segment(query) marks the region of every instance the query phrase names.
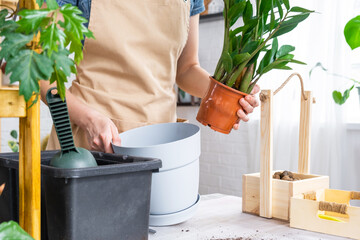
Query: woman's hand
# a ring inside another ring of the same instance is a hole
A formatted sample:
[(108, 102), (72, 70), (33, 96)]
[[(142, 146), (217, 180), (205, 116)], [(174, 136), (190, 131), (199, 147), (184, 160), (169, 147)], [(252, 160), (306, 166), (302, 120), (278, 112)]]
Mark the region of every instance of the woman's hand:
[(119, 136), (117, 127), (115, 125), (109, 118), (94, 110), (91, 110), (88, 114), (88, 120), (81, 126), (86, 134), (89, 146), (91, 150), (109, 153), (113, 153), (113, 150), (111, 146), (111, 141), (116, 145), (121, 145), (121, 140)]
[[(247, 122), (249, 119), (248, 114), (253, 112), (254, 108), (258, 106), (259, 106), (259, 102), (257, 98), (254, 95), (258, 93), (260, 91), (260, 87), (256, 84), (253, 89), (251, 93), (244, 98), (241, 98), (239, 102), (242, 107), (242, 109), (239, 109), (237, 113), (238, 117), (239, 117), (239, 121), (241, 120), (245, 122)], [(236, 131), (239, 127), (239, 123), (235, 123), (233, 127)]]

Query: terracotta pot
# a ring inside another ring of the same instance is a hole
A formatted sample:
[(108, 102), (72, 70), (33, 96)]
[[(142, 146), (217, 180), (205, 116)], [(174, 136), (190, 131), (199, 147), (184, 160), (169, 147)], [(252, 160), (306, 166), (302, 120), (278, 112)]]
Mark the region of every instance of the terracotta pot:
[(239, 121), (237, 114), (237, 112), (241, 107), (239, 100), (244, 97), (249, 95), (229, 87), (215, 80), (214, 78), (210, 77), (211, 81), (209, 87), (205, 96), (202, 100), (196, 119), (204, 125), (209, 127), (214, 130), (222, 133), (229, 134), (232, 129), (234, 124)]

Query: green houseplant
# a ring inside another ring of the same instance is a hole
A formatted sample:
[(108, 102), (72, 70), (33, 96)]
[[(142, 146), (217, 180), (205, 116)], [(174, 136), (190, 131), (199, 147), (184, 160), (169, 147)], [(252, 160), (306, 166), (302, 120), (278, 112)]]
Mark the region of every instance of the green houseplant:
[[(240, 98), (250, 93), (255, 85), (262, 76), (273, 69), (292, 70), (288, 65), (290, 63), (305, 64), (304, 63), (294, 59), (294, 55), (290, 53), (295, 50), (295, 47), (288, 45), (279, 46), (277, 37), (287, 33), (294, 29), (298, 24), (306, 19), (313, 11), (308, 10), (300, 7), (290, 7), (289, 0), (257, 0), (253, 5), (250, 0), (224, 0), (224, 40), (222, 53), (214, 73), (208, 93), (203, 100), (197, 116), (197, 120), (219, 132), (229, 133), (233, 125), (237, 120), (236, 112), (240, 106), (238, 102)], [(229, 119), (230, 123), (218, 127), (214, 120), (217, 116), (209, 111), (214, 105), (220, 105), (221, 112), (227, 111), (224, 109), (228, 102), (222, 103), (217, 100), (210, 100), (207, 98), (210, 92), (214, 92), (213, 89), (219, 89), (218, 84), (221, 83), (223, 88), (227, 89), (234, 94), (233, 101), (235, 105), (233, 109), (227, 114), (220, 116), (221, 120)], [(234, 27), (240, 19), (244, 23), (238, 27)]]
[[(7, 9), (0, 10), (0, 35), (3, 39), (0, 45), (1, 49), (0, 53), (0, 57), (6, 64), (5, 73), (10, 74), (10, 83), (19, 82), (19, 94), (24, 96), (26, 102), (35, 94), (39, 97), (39, 80), (50, 80), (50, 83), (56, 82), (59, 95), (64, 99), (65, 95), (65, 83), (67, 79), (72, 73), (76, 74), (76, 65), (83, 59), (82, 46), (82, 41), (84, 37), (93, 38), (93, 33), (83, 25), (87, 20), (81, 16), (82, 12), (75, 6), (68, 4), (61, 7), (57, 4), (56, 0), (47, 0), (47, 7), (38, 10), (22, 9), (11, 12)], [(43, 5), (44, 0), (36, 0), (40, 7)], [(15, 19), (16, 14), (20, 17), (18, 21)], [(69, 55), (74, 53), (74, 59)], [(64, 20), (59, 20), (61, 15)], [(35, 37), (36, 41), (32, 41)]]

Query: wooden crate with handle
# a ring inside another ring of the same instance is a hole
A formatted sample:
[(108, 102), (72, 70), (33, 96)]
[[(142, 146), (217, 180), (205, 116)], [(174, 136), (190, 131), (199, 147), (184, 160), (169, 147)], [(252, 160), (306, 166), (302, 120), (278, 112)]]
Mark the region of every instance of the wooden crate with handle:
[(350, 204), (350, 200), (360, 200), (360, 192), (349, 191), (329, 189), (323, 189), (316, 191), (297, 195), (291, 198), (290, 219), (290, 227), (298, 228), (313, 231), (345, 237), (348, 237), (356, 239), (360, 239), (360, 207), (352, 206)]
[[(329, 177), (317, 175), (309, 174), (310, 170), (310, 136), (311, 126), (310, 122), (311, 116), (311, 106), (313, 102), (313, 98), (310, 91), (303, 91), (303, 84), (300, 74), (294, 73), (288, 78), (280, 88), (273, 93), (271, 90), (262, 90), (260, 95), (261, 105), (261, 120), (260, 127), (261, 132), (260, 173), (247, 174), (243, 175), (243, 181), (242, 208), (243, 212), (255, 214), (268, 218), (275, 218), (289, 221), (290, 205), (290, 198), (304, 192), (315, 191), (320, 189), (329, 188)], [(273, 171), (273, 137), (272, 122), (273, 96), (294, 76), (298, 76), (301, 82), (302, 91), (300, 117), (299, 146), (298, 173), (294, 173), (294, 177), (301, 179), (296, 181), (289, 181), (277, 179), (273, 179), (273, 174), (277, 171)]]

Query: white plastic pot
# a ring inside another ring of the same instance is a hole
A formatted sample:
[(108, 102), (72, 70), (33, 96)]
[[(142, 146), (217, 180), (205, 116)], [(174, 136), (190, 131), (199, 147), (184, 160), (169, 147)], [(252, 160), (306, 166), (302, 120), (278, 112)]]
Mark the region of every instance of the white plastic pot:
[(174, 216), (174, 213), (179, 213), (186, 210), (189, 213), (189, 208), (193, 207), (198, 201), (199, 173), (200, 139), (200, 128), (194, 124), (184, 123), (164, 123), (158, 124), (150, 125), (133, 129), (120, 134), (122, 145), (118, 146), (113, 145), (114, 152), (119, 154), (145, 157), (158, 158), (162, 160), (162, 168), (157, 172), (153, 173), (152, 180), (150, 211), (150, 225), (166, 225), (175, 224), (188, 219), (192, 214), (178, 219), (172, 217), (171, 221), (166, 222), (166, 217), (162, 218), (161, 223), (152, 224), (151, 219), (151, 215), (156, 216), (159, 220), (160, 215), (167, 216)]

